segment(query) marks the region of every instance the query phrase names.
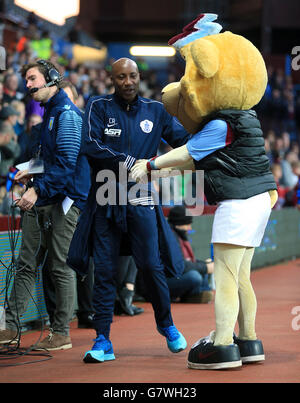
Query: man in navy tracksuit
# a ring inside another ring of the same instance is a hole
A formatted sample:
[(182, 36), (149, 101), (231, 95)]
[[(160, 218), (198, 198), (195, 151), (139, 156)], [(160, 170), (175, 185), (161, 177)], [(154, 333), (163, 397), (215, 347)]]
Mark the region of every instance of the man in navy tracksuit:
[[(183, 336), (174, 326), (170, 310), (170, 297), (165, 275), (165, 269), (172, 275), (180, 275), (183, 270), (183, 264), (179, 249), (165, 220), (160, 206), (155, 206), (151, 189), (134, 195), (129, 194), (135, 182), (121, 183), (120, 175), (126, 177), (137, 159), (148, 159), (155, 156), (162, 138), (174, 148), (187, 142), (188, 134), (180, 123), (168, 114), (161, 103), (138, 96), (139, 74), (136, 63), (129, 59), (122, 58), (115, 62), (112, 69), (112, 78), (115, 88), (115, 94), (91, 98), (86, 108), (83, 126), (83, 142), (82, 151), (88, 158), (92, 172), (92, 186), (86, 208), (81, 217), (69, 251), (68, 264), (82, 274), (87, 263), (85, 246), (90, 249), (94, 259), (95, 275), (93, 302), (95, 311), (94, 322), (97, 338), (93, 348), (84, 355), (84, 362), (101, 362), (115, 358), (109, 337), (114, 308), (117, 265), (121, 244), (125, 237), (129, 242), (132, 255), (138, 268), (141, 272), (148, 287), (159, 333), (166, 337), (169, 349), (174, 353), (186, 349), (186, 342)], [(114, 196), (114, 190), (118, 190), (116, 198), (109, 196)], [(107, 171), (108, 180), (104, 179)]]

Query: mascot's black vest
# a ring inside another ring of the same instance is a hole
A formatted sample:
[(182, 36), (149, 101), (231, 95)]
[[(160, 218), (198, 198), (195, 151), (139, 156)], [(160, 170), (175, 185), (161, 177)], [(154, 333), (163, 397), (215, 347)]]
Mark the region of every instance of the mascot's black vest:
[(246, 199), (255, 195), (277, 188), (272, 174), (270, 170), (269, 160), (265, 152), (263, 135), (260, 124), (255, 111), (251, 110), (244, 111), (240, 110), (223, 110), (209, 116), (202, 124), (200, 130), (211, 120), (220, 119), (226, 121), (230, 126), (234, 135), (234, 139), (232, 143), (219, 150), (216, 151), (199, 161), (193, 161), (197, 170), (204, 170), (204, 189), (205, 195), (209, 204), (215, 204), (220, 201), (228, 199)]

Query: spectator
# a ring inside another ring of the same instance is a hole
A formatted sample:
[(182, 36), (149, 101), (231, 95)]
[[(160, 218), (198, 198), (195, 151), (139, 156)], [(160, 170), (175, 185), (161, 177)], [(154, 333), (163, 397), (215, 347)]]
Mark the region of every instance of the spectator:
[(297, 161), (293, 161), (291, 164), (292, 171), (294, 175), (296, 175), (298, 179), (297, 183), (293, 189), (289, 192), (288, 193), (286, 197), (286, 206), (296, 206), (299, 210), (300, 208), (300, 162), (298, 159)]
[(273, 146), (273, 152), (274, 162), (279, 162), (283, 159), (285, 154), (284, 149), (284, 144), (282, 136), (278, 136), (277, 138), (276, 136)]
[(117, 293), (115, 302), (114, 313), (118, 315), (125, 314), (131, 316), (137, 315), (143, 313), (144, 309), (136, 306), (132, 303), (135, 292), (134, 293), (137, 274), (137, 269), (134, 260), (131, 256), (120, 256), (118, 261), (117, 276)]
[[(186, 207), (178, 205), (170, 209), (168, 221), (177, 241), (182, 253), (182, 257), (184, 261), (184, 271), (181, 277), (168, 277), (167, 281), (172, 302), (191, 303), (208, 303), (212, 301), (214, 297), (214, 293), (209, 285), (209, 276), (213, 276), (214, 262), (209, 258), (204, 261), (196, 259), (191, 245), (188, 239), (188, 232), (192, 230), (192, 226), (193, 216), (186, 216)], [(138, 272), (137, 281), (137, 289), (138, 299), (141, 297), (149, 302), (150, 298), (142, 278)]]
[(294, 152), (297, 156), (299, 160), (300, 156), (299, 143), (295, 141), (292, 141), (291, 144), (290, 151)]
[(269, 158), (270, 164), (271, 165), (273, 164), (274, 160), (273, 152), (272, 151), (270, 141), (268, 137), (266, 137), (265, 140), (265, 149), (267, 157)]
[(298, 161), (298, 157), (296, 153), (291, 151), (287, 152), (286, 154), (284, 159), (283, 157), (280, 161), (282, 168), (282, 178), (280, 182), (283, 186), (287, 187), (292, 188), (296, 185), (298, 181), (298, 177), (293, 173), (291, 166), (292, 162), (297, 161)]
[(82, 94), (78, 94), (76, 87), (69, 81), (67, 80), (63, 80), (60, 84), (60, 88), (64, 89), (64, 90), (70, 98), (75, 105), (83, 112), (84, 112), (85, 102), (83, 98)]
[(278, 198), (277, 201), (273, 207), (274, 211), (275, 210), (281, 209), (285, 205), (287, 193), (290, 191), (290, 188), (285, 186), (281, 185), (282, 173), (282, 167), (280, 163), (274, 163), (271, 168), (274, 178), (275, 181), (277, 185)]
[(15, 125), (14, 123), (13, 125), (16, 135), (19, 136), (25, 129), (25, 106), (24, 102), (16, 100), (11, 102), (11, 107), (15, 109), (15, 110), (18, 114), (17, 117)]
[[(34, 114), (36, 114), (43, 118), (44, 112), (44, 106), (39, 102), (38, 102), (31, 98), (32, 99), (29, 99), (25, 100), (26, 107), (25, 106), (26, 111), (26, 115), (25, 113), (26, 119), (28, 119), (28, 117)], [(28, 97), (26, 95), (25, 99)]]
[(76, 89), (78, 93), (80, 87), (79, 86), (80, 80), (79, 73), (78, 75), (77, 71), (71, 71), (69, 74), (68, 79), (74, 86)]
[[(15, 162), (16, 165), (28, 161), (32, 158), (33, 154), (33, 150), (36, 145), (40, 143), (39, 134), (39, 125), (42, 121), (42, 117), (38, 114), (31, 114), (26, 121), (26, 128), (18, 137), (18, 143), (21, 149), (20, 155)], [(38, 126), (35, 128), (34, 130), (34, 126)]]
[(19, 100), (23, 98), (24, 94), (20, 92), (18, 92), (19, 84), (19, 79), (17, 74), (13, 73), (9, 73), (4, 76), (3, 87), (3, 97), (2, 101), (4, 105), (6, 103), (10, 103), (14, 100)]
[(292, 161), (291, 166), (293, 174), (297, 176), (299, 180), (300, 174), (300, 161), (298, 160), (294, 160), (296, 161)]
[(282, 141), (282, 146), (284, 153), (285, 154), (290, 151), (291, 144), (290, 135), (287, 131), (283, 131), (281, 135)]
[(271, 129), (275, 130), (278, 134), (282, 132), (284, 129), (283, 121), (287, 118), (288, 114), (287, 102), (286, 101), (283, 97), (279, 89), (275, 88), (272, 92), (272, 96), (270, 101), (269, 110), (269, 115), (271, 119)]
[(1, 154), (0, 171), (0, 175), (5, 181), (10, 167), (14, 166), (15, 160), (19, 157), (21, 150), (20, 146), (17, 142), (14, 131), (12, 127), (9, 123), (0, 120), (0, 136), (1, 142), (0, 148)]
[(266, 135), (265, 138), (265, 146), (266, 154), (268, 157), (271, 165), (274, 162), (277, 157), (277, 154), (274, 155), (274, 151), (276, 139), (275, 133), (273, 130), (269, 130)]
[(37, 35), (30, 42), (30, 46), (32, 50), (33, 50), (36, 57), (42, 59), (46, 59), (44, 60), (50, 59), (52, 51), (52, 40), (49, 36), (49, 32), (47, 31), (43, 31), (40, 36), (37, 30)]
[(21, 53), (25, 51), (27, 46), (28, 46), (28, 38), (23, 29), (19, 29), (17, 32), (17, 39), (16, 48), (16, 52)]
[(282, 69), (275, 69), (272, 65), (268, 65), (268, 85), (264, 97), (255, 108), (262, 122), (262, 126), (265, 133), (272, 128), (276, 132), (277, 136), (284, 131), (288, 131), (291, 141), (299, 140), (299, 105), (300, 105), (295, 96), (296, 92), (292, 77), (291, 75), (286, 75)]
[(75, 85), (71, 83), (72, 82), (66, 80), (62, 80), (59, 84), (59, 88), (62, 88), (66, 93), (73, 103), (76, 105), (78, 98), (78, 93)]
[(14, 136), (17, 141), (17, 135), (14, 129), (15, 125), (16, 126), (20, 113), (10, 105), (6, 105), (8, 106), (3, 106), (2, 110), (0, 112), (0, 120), (1, 120), (6, 123), (7, 123), (7, 125), (11, 127), (14, 133)]

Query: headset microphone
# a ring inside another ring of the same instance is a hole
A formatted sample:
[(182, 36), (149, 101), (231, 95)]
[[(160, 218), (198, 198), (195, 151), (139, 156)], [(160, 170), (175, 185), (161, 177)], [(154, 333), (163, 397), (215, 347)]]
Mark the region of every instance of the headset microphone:
[(29, 90), (29, 94), (33, 94), (40, 90), (40, 89), (50, 87), (56, 85), (58, 85), (62, 78), (62, 77), (57, 69), (50, 63), (42, 59), (37, 61), (37, 63), (43, 67), (45, 71), (43, 73), (45, 77), (47, 84), (46, 84), (41, 87), (36, 87), (32, 88)]
[(42, 87), (37, 88), (39, 87), (37, 87), (31, 88), (29, 91), (30, 94), (32, 94), (38, 91), (42, 88), (44, 88), (44, 86)]
[(29, 92), (31, 94), (35, 93), (40, 90), (40, 89), (45, 88), (52, 86), (56, 84), (54, 80), (46, 84), (41, 87), (35, 87), (30, 89)]

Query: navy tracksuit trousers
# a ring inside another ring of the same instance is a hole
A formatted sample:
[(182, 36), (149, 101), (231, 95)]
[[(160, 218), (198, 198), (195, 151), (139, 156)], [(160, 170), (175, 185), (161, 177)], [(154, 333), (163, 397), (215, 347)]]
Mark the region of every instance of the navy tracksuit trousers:
[[(137, 267), (141, 272), (150, 296), (157, 326), (166, 327), (173, 325), (171, 313), (169, 288), (167, 284), (163, 266), (160, 255), (158, 236), (158, 228), (155, 209), (153, 206), (135, 206), (128, 204), (126, 208), (127, 232), (129, 238), (132, 254)], [(113, 317), (115, 297), (116, 297), (116, 285), (117, 267), (122, 233), (118, 225), (113, 220), (106, 218), (106, 209), (98, 205), (94, 218), (93, 239), (94, 279), (93, 303), (95, 315), (94, 316), (94, 324), (97, 335), (102, 334), (108, 339), (110, 332), (110, 327)]]

